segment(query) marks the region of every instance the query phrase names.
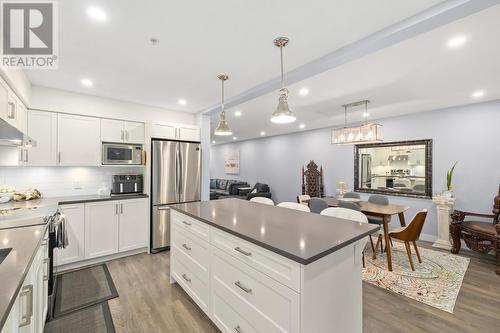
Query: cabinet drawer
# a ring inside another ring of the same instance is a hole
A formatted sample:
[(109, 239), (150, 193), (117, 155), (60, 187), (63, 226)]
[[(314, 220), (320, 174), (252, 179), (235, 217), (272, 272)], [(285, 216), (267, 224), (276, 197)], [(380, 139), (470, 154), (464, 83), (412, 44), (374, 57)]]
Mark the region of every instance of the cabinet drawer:
[(259, 325), (258, 330), (262, 332), (299, 332), (299, 317), (300, 299), (299, 294), (225, 253), (217, 249), (213, 249), (212, 260), (212, 284), (213, 292), (230, 304), (234, 311), (249, 322)]
[(211, 227), (211, 243), (218, 248), (263, 273), (298, 292), (300, 292), (300, 264), (292, 261), (279, 255), (224, 232)]
[[(208, 316), (209, 285), (207, 281), (204, 281), (196, 276), (182, 261), (178, 260), (179, 257), (178, 252), (176, 255), (172, 255), (172, 260), (171, 264), (172, 269), (171, 273), (174, 278), (177, 282), (196, 303)], [(176, 253), (174, 249), (172, 254)]]
[(171, 210), (172, 224), (177, 226), (181, 229), (185, 230), (197, 236), (203, 240), (209, 242), (209, 226), (206, 224), (181, 213)]
[(209, 261), (209, 247), (208, 243), (196, 239), (196, 236), (189, 236), (185, 231), (179, 230), (179, 226), (175, 226), (172, 230), (172, 236), (171, 249), (178, 260), (181, 261), (200, 278), (206, 281), (209, 279), (208, 273)]
[(212, 304), (213, 308), (212, 313), (212, 317), (214, 322), (219, 328), (223, 332), (228, 332), (255, 333), (259, 333), (259, 330), (250, 323), (236, 312), (233, 310), (232, 306), (216, 294), (213, 295)]

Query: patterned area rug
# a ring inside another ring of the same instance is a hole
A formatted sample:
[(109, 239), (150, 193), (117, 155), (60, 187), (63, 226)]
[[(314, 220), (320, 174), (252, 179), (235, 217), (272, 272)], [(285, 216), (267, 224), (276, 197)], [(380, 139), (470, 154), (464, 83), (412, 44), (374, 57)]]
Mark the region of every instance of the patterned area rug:
[(395, 242), (391, 252), (392, 256), (393, 272), (388, 272), (387, 267), (386, 254), (378, 252), (377, 259), (373, 260), (369, 248), (365, 252), (365, 259), (366, 267), (363, 271), (363, 280), (378, 286), (392, 291), (447, 312), (452, 313), (466, 271), (470, 262), (468, 258), (444, 252), (436, 251), (419, 247), (422, 263), (418, 262), (413, 246), (412, 251), (415, 271), (411, 270), (405, 248), (403, 243)]

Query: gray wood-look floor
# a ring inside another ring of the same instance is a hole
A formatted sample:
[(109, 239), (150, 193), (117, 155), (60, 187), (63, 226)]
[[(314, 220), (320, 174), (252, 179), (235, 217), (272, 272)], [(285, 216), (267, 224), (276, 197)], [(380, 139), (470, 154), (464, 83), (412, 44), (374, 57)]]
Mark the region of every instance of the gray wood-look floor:
[[(496, 333), (500, 332), (500, 277), (495, 274), (495, 259), (464, 251), (461, 253), (472, 258), (452, 315), (408, 298), (366, 283), (363, 284), (364, 332), (454, 332), (467, 332)], [(142, 254), (108, 262), (108, 266), (120, 296), (108, 302), (117, 332), (133, 333), (138, 332), (186, 332), (219, 332), (215, 326), (176, 284), (169, 285), (169, 252), (164, 252), (153, 255)]]

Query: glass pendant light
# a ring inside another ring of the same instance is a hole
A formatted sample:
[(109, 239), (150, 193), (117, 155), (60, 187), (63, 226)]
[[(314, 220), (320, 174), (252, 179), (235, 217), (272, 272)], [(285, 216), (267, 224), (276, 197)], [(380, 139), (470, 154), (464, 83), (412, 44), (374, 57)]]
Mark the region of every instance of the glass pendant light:
[(221, 74), (217, 76), (220, 81), (221, 79), (222, 85), (222, 93), (221, 112), (219, 122), (217, 127), (214, 132), (215, 135), (222, 136), (227, 136), (232, 135), (232, 131), (227, 123), (225, 115), (224, 96), (224, 82), (230, 78), (225, 74)]
[[(368, 111), (367, 105), (371, 102), (367, 100), (360, 101), (344, 105), (343, 104), (345, 116), (345, 124), (343, 128), (334, 129), (332, 133), (332, 143), (341, 145), (346, 144), (373, 143), (383, 141), (383, 129), (382, 125), (374, 123), (367, 123)], [(347, 109), (350, 107), (356, 107), (364, 104), (365, 110), (363, 115), (365, 118), (365, 124), (358, 126), (347, 127)]]
[(283, 48), (289, 43), (289, 39), (285, 37), (279, 37), (274, 40), (274, 45), (280, 48), (281, 62), (281, 88), (279, 91), (279, 102), (277, 107), (271, 117), (271, 122), (281, 124), (295, 122), (296, 118), (291, 110), (288, 105), (288, 91), (284, 84), (283, 73)]

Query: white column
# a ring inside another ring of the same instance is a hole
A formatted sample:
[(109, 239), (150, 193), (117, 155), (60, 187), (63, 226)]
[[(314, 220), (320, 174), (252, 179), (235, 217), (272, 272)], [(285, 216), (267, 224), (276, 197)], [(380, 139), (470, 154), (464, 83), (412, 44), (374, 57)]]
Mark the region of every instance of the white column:
[(445, 249), (451, 249), (450, 237), (449, 235), (450, 213), (452, 208), (455, 200), (454, 198), (446, 196), (435, 196), (432, 201), (436, 204), (437, 212), (437, 228), (438, 238), (432, 246)]

